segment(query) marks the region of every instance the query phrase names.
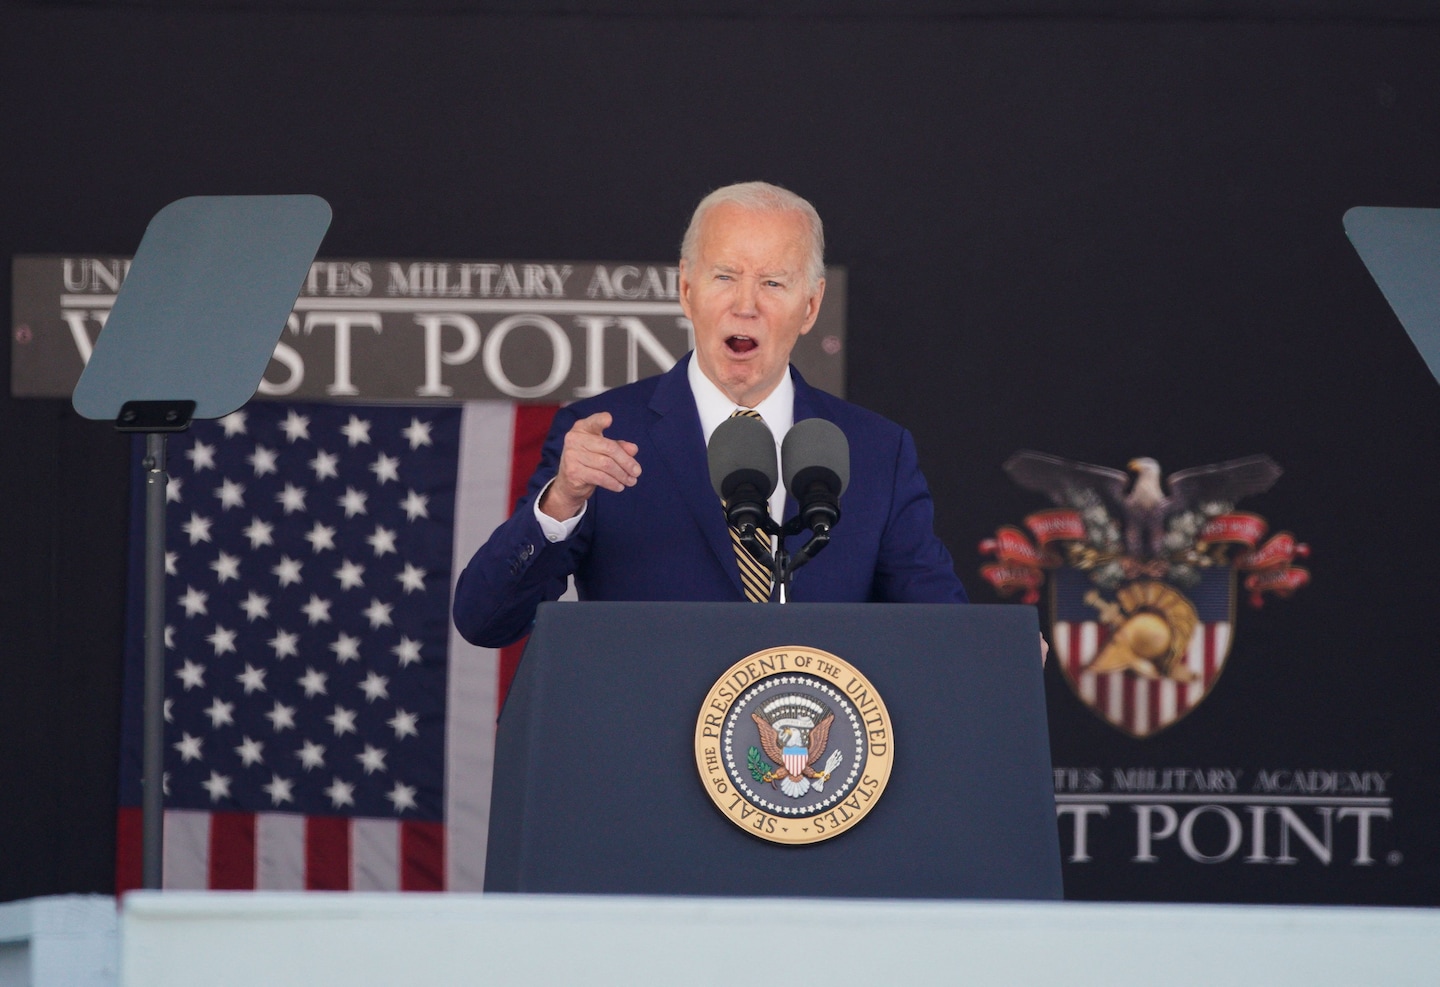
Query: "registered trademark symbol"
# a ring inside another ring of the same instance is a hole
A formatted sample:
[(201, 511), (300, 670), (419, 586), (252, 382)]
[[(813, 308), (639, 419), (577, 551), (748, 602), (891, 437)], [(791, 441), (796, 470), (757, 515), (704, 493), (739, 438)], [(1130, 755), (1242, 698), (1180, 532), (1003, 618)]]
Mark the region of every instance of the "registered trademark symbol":
[(1393, 850), (1388, 853), (1386, 857), (1387, 863), (1393, 866), (1400, 864), (1403, 860), (1403, 854), (1397, 850)]

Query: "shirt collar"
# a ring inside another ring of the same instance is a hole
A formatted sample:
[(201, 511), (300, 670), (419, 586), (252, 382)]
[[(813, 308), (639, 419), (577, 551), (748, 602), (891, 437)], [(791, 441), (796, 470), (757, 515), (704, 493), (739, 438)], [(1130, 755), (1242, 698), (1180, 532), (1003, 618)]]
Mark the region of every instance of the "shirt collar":
[[(707, 445), (715, 429), (739, 407), (703, 374), (692, 352), (687, 370), (688, 383), (695, 400), (700, 421)], [(777, 446), (794, 423), (794, 405), (795, 387), (788, 369), (774, 390), (753, 409), (759, 413), (776, 438)]]

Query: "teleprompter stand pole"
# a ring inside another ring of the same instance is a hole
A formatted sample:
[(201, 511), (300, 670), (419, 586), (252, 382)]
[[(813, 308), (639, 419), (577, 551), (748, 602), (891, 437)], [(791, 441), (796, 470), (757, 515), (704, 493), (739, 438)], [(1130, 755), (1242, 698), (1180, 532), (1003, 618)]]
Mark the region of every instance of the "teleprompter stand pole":
[(142, 887), (160, 889), (162, 881), (163, 783), (163, 760), (165, 525), (168, 476), (166, 472), (166, 436), (161, 432), (146, 435), (146, 456), (143, 463), (146, 473), (146, 499), (145, 598), (142, 805)]
[(145, 433), (146, 449), (142, 464), (145, 474), (144, 623), (142, 785), (142, 888), (160, 889), (163, 881), (164, 709), (164, 678), (165, 540), (168, 479), (166, 458), (167, 432), (188, 429), (195, 406), (193, 401), (134, 401), (125, 403), (115, 424), (118, 431)]

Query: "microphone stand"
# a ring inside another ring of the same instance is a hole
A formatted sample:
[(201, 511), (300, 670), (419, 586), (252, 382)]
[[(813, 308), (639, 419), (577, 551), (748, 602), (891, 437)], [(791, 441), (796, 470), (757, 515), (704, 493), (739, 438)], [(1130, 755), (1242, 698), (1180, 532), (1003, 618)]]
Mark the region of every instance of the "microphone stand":
[(777, 584), (782, 587), (782, 603), (788, 596), (788, 590), (795, 571), (807, 563), (830, 542), (833, 523), (821, 520), (807, 529), (812, 532), (811, 538), (792, 555), (784, 546), (785, 536), (798, 534), (808, 528), (798, 514), (783, 526), (777, 548), (774, 571)]
[[(838, 512), (833, 520), (818, 519), (811, 527), (804, 524), (803, 515), (794, 516), (782, 527), (767, 515), (756, 524), (747, 519), (736, 526), (740, 542), (755, 559), (771, 571), (775, 583), (780, 589), (780, 603), (787, 602), (789, 587), (795, 571), (807, 563), (830, 542), (833, 525), (838, 518)], [(812, 537), (792, 555), (785, 547), (785, 538), (806, 531), (812, 531)], [(770, 536), (778, 535), (773, 552), (758, 536), (761, 531)]]

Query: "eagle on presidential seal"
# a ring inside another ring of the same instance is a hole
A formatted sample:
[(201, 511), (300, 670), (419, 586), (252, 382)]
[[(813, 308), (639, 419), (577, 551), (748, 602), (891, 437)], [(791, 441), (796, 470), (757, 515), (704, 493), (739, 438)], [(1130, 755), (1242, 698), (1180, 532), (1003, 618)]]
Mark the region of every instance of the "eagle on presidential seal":
[(786, 695), (764, 703), (760, 712), (750, 714), (758, 729), (761, 750), (777, 764), (761, 766), (756, 780), (777, 784), (784, 795), (799, 799), (813, 787), (818, 793), (843, 759), (842, 751), (833, 751), (823, 769), (817, 771), (814, 766), (826, 752), (830, 729), (835, 715), (822, 703), (804, 695)]
[(1265, 538), (1269, 524), (1257, 514), (1235, 510), (1239, 500), (1267, 492), (1281, 476), (1282, 468), (1267, 455), (1254, 455), (1177, 471), (1164, 478), (1159, 462), (1146, 456), (1131, 460), (1126, 471), (1022, 449), (1009, 458), (1002, 468), (1019, 487), (1047, 496), (1055, 507), (1026, 516), (1022, 527), (1002, 526), (979, 546), (982, 553), (995, 556), (980, 572), (1004, 597), (1021, 592), (1023, 602), (1035, 603), (1048, 580), (1053, 641), (1062, 671), (1078, 698), (1114, 726), (1138, 738), (1150, 735), (1177, 721), (1202, 701), (1223, 668), (1232, 640), (1237, 582), (1241, 574), (1252, 606), (1261, 606), (1267, 593), (1287, 597), (1309, 580), (1309, 571), (1291, 564), (1310, 550), (1287, 531)]

